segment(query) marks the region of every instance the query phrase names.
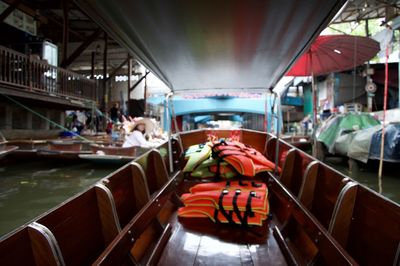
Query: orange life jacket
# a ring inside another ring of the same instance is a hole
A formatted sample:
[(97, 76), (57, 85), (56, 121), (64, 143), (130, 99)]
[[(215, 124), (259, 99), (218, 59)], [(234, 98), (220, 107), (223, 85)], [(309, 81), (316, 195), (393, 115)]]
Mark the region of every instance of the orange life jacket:
[(254, 176), (258, 173), (264, 171), (273, 171), (275, 168), (275, 164), (264, 157), (261, 153), (256, 150), (237, 141), (232, 142), (222, 141), (220, 142), (214, 142), (212, 149), (212, 155), (214, 158), (218, 158), (225, 161), (231, 165), (237, 171), (242, 175), (247, 176)]
[(261, 191), (239, 190), (241, 189), (232, 190), (224, 189), (221, 191), (216, 190), (212, 191), (203, 191), (195, 193), (187, 193), (182, 195), (181, 198), (185, 206), (191, 206), (195, 207), (202, 206), (206, 206), (221, 210), (222, 211), (234, 211), (236, 210), (244, 212), (253, 212), (262, 214), (267, 215), (269, 211), (269, 207), (267, 198), (268, 190)]
[(269, 212), (269, 205), (267, 199), (267, 190), (257, 192), (248, 190), (244, 191), (239, 189), (233, 190), (224, 189), (221, 191), (216, 190), (210, 191), (202, 191), (191, 194), (192, 193), (183, 194), (181, 198), (185, 206), (178, 210), (178, 216), (183, 217), (190, 217), (194, 218), (199, 217), (210, 217), (214, 222), (218, 222), (234, 224), (239, 224), (246, 226), (250, 224), (261, 225), (263, 220), (265, 220)]
[(215, 182), (201, 183), (196, 185), (190, 188), (190, 192), (192, 193), (196, 193), (206, 191), (222, 191), (223, 189), (232, 190), (240, 189), (243, 191), (248, 190), (252, 190), (258, 192), (266, 191), (267, 187), (265, 183), (261, 182), (251, 181), (246, 181), (240, 180), (238, 181)]
[(230, 210), (228, 218), (220, 211), (212, 207), (206, 206), (201, 206), (199, 207), (182, 207), (178, 209), (178, 217), (195, 218), (210, 218), (213, 222), (228, 223), (232, 223), (245, 226), (246, 225), (256, 225), (261, 226), (263, 221), (267, 219), (267, 216), (259, 213), (254, 213), (250, 215), (246, 215), (245, 212), (240, 212), (239, 216), (234, 212)]

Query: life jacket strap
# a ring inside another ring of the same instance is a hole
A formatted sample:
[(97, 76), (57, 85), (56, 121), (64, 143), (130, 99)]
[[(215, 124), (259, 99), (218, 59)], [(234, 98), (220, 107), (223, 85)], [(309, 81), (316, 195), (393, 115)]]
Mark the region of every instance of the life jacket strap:
[(235, 192), (235, 194), (232, 201), (233, 209), (233, 210), (236, 215), (242, 226), (247, 226), (247, 217), (245, 214), (243, 218), (238, 207), (237, 202), (238, 197), (241, 193), (241, 190), (239, 189), (238, 188)]
[[(233, 212), (232, 211), (228, 212), (227, 213), (223, 206), (223, 200), (224, 196), (228, 194), (229, 192), (228, 190), (224, 189), (223, 191), (222, 189), (220, 196), (219, 195), (218, 206), (219, 212), (221, 212), (225, 218), (226, 218), (230, 225), (231, 224), (237, 224), (233, 221), (232, 216)], [(214, 213), (214, 217), (216, 215), (215, 211)]]

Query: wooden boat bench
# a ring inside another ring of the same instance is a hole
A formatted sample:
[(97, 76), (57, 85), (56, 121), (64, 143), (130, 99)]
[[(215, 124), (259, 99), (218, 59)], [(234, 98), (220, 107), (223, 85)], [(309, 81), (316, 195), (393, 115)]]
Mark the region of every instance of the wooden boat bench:
[(298, 195), (304, 178), (307, 167), (313, 161), (312, 157), (311, 157), (304, 153), (294, 148), (292, 148), (287, 151), (282, 168), (282, 171), (280, 176), (280, 180), (288, 189), (293, 195)]
[[(163, 159), (158, 150), (152, 150), (138, 160), (125, 166), (117, 172), (105, 178), (101, 181), (110, 191), (112, 195), (112, 199), (115, 203), (119, 223), (123, 229), (138, 213), (157, 193), (169, 180), (169, 176), (164, 163)], [(153, 256), (148, 251), (148, 246), (152, 243), (157, 241), (157, 239), (162, 239), (165, 230), (171, 231), (167, 221), (172, 211), (174, 211), (172, 204), (166, 203), (158, 215), (158, 217), (153, 217), (152, 222), (139, 234), (131, 248), (132, 259), (136, 262), (149, 260)], [(153, 190), (148, 190), (150, 186)]]
[(159, 190), (168, 182), (169, 178), (168, 171), (166, 167), (165, 163), (159, 151), (155, 149), (153, 149), (147, 153), (147, 156), (144, 156), (138, 159), (137, 162), (143, 168), (146, 180), (150, 195), (152, 195)]
[(85, 192), (62, 204), (61, 207), (54, 209), (37, 220), (38, 223), (48, 228), (55, 238), (60, 248), (63, 259), (67, 265), (80, 265), (92, 263), (111, 241), (117, 236), (120, 229), (114, 210), (114, 206), (110, 205), (109, 195), (103, 187), (95, 186)]
[(329, 227), (329, 231), (332, 235), (356, 261), (362, 265), (400, 265), (400, 212), (395, 203), (391, 202), (389, 203), (375, 192), (354, 182), (348, 182), (341, 192), (333, 214), (333, 217)]
[(141, 166), (137, 162), (132, 162), (122, 167), (119, 171), (118, 171), (111, 174), (103, 179), (99, 182), (105, 186), (110, 190), (115, 207), (119, 223), (121, 228), (125, 227), (128, 223), (150, 199), (150, 194), (147, 185), (145, 175)]
[(311, 162), (306, 169), (301, 187), (298, 196), (298, 198), (303, 205), (318, 219), (325, 228), (328, 228), (333, 215), (335, 205), (343, 188), (350, 179), (332, 168), (327, 166), (322, 167), (318, 161)]
[(285, 256), (289, 264), (294, 265), (307, 265), (311, 264), (322, 265), (356, 265), (355, 261), (352, 259), (329, 233), (327, 229), (321, 224), (309, 210), (304, 207), (294, 195), (287, 190), (287, 189), (273, 174), (269, 173), (270, 207), (278, 224), (274, 231), (279, 244), (287, 255)]
[(159, 219), (159, 214), (170, 201), (172, 195), (174, 195), (177, 184), (182, 177), (179, 171), (158, 191), (155, 194), (126, 225), (119, 234), (97, 259), (93, 265), (122, 265), (139, 264), (154, 265), (158, 260), (171, 234), (172, 229), (171, 224), (167, 223), (161, 226)]
[(12, 235), (4, 240), (3, 247), (0, 251), (0, 265), (47, 265), (52, 266), (61, 265), (65, 265), (65, 264), (61, 255), (58, 244), (53, 235), (47, 228), (34, 222), (31, 224), (20, 229)]

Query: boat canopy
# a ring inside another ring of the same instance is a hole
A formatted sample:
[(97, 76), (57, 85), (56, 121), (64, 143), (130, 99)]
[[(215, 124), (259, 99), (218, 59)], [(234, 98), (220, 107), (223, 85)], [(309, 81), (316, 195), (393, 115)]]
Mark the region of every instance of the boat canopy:
[(250, 91), (258, 91), (273, 87), (296, 60), (327, 25), (345, 2), (337, 0), (309, 0), (305, 1), (291, 0), (220, 0), (216, 1), (210, 0), (193, 1), (171, 0), (158, 1), (154, 0), (75, 0), (76, 4), (82, 9), (108, 33), (138, 59), (143, 65), (149, 69), (170, 87), (174, 92), (205, 91), (218, 89), (229, 90), (236, 89)]

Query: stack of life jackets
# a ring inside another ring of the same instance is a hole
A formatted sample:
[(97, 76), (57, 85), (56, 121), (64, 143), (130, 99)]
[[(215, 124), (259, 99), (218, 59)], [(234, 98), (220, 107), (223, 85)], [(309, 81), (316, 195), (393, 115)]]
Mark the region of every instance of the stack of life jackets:
[[(183, 168), (183, 172), (188, 174), (192, 177), (201, 178), (207, 178), (216, 176), (216, 168), (218, 161), (211, 157), (212, 151), (212, 142), (208, 142), (204, 144), (199, 144), (193, 145), (188, 148), (185, 153), (185, 158), (187, 161), (185, 167)], [(220, 177), (226, 178), (228, 179), (237, 176), (238, 174), (235, 169), (225, 162), (220, 164)]]
[(220, 171), (219, 166), (222, 161), (226, 162), (234, 168), (240, 175), (247, 176), (251, 177), (256, 175), (257, 173), (265, 171), (273, 171), (275, 168), (275, 164), (263, 156), (260, 152), (255, 149), (240, 142), (236, 141), (226, 141), (222, 140), (219, 142), (215, 142), (212, 148), (212, 157), (217, 159), (218, 163), (216, 171), (217, 175)]
[(267, 219), (269, 213), (268, 192), (266, 185), (262, 182), (248, 181), (227, 181), (223, 182), (202, 183), (194, 186), (190, 189), (190, 193), (184, 194), (180, 197), (185, 206), (178, 209), (178, 216), (193, 219), (204, 218), (208, 218), (217, 223), (227, 223), (245, 226), (252, 225), (262, 226), (263, 221)]
[(210, 142), (203, 144), (194, 145), (188, 148), (185, 154), (187, 162), (183, 170), (184, 173), (190, 173), (192, 177), (213, 177), (231, 178), (238, 175), (248, 176), (251, 177), (256, 175), (257, 173), (265, 171), (273, 171), (275, 167), (275, 164), (268, 160), (259, 152), (253, 148), (245, 145), (237, 141), (225, 141), (224, 140), (217, 142)]

